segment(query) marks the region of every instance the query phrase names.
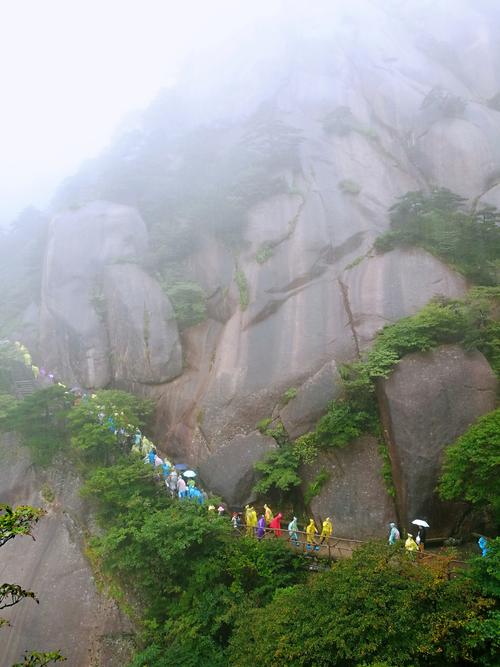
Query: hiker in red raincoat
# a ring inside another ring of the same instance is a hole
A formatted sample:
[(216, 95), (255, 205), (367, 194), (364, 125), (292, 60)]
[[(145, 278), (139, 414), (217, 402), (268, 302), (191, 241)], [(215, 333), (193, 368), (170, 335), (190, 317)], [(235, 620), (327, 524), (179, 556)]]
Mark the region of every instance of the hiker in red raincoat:
[(278, 513), (272, 520), (269, 525), (269, 528), (273, 529), (275, 537), (281, 537), (281, 522), (282, 514)]

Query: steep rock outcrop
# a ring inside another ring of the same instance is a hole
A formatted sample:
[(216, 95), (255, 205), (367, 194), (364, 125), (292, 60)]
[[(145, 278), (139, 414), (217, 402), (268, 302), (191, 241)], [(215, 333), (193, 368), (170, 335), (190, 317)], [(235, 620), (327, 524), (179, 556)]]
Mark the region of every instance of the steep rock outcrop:
[(435, 536), (450, 535), (460, 515), (460, 508), (455, 504), (441, 502), (435, 490), (438, 482), (444, 449), (471, 426), (473, 420), (495, 408), (496, 396), (496, 379), (487, 361), (480, 352), (466, 352), (458, 346), (448, 345), (426, 353), (411, 354), (402, 359), (390, 377), (380, 382), (379, 395), (383, 424), (389, 448), (397, 494), (397, 500), (400, 517), (403, 527), (415, 518), (426, 518)]
[(467, 288), (465, 279), (429, 253), (417, 248), (411, 249), (398, 249), (382, 254), (373, 254), (359, 262), (356, 266), (345, 271), (341, 278), (349, 304), (352, 323), (360, 349), (364, 349), (372, 342), (375, 335), (382, 327), (410, 314), (415, 314), (434, 297), (461, 298), (465, 293)]
[(115, 383), (136, 382), (146, 384), (159, 384), (172, 379), (182, 372), (182, 352), (173, 308), (157, 283), (137, 265), (119, 264), (105, 267), (102, 278), (106, 308), (106, 323), (112, 360), (113, 379)]
[(177, 326), (173, 318), (171, 305), (153, 280), (137, 265), (147, 246), (147, 234), (144, 223), (135, 209), (106, 202), (95, 202), (56, 216), (51, 222), (45, 257), (41, 301), (40, 330), (40, 363), (67, 382), (94, 388), (104, 387), (114, 380), (130, 382), (164, 382), (178, 375), (182, 368)]
[(274, 440), (257, 432), (246, 435), (237, 435), (214, 454), (201, 463), (199, 470), (202, 481), (209, 484), (211, 490), (215, 493), (222, 496), (230, 506), (242, 505), (253, 500), (255, 496), (252, 489), (256, 479), (256, 474), (254, 470), (254, 464), (275, 448), (276, 444)]
[(283, 407), (279, 409), (279, 416), (290, 438), (294, 439), (310, 430), (321, 416), (325, 413), (330, 402), (341, 395), (342, 389), (339, 373), (335, 362), (329, 362), (297, 389), (296, 395)]
[(378, 451), (379, 447), (376, 437), (364, 436), (350, 443), (346, 447), (328, 452), (321, 452), (314, 464), (304, 470), (304, 492), (319, 472), (324, 471), (330, 476), (317, 496), (312, 499), (310, 508), (318, 524), (328, 516), (333, 520), (334, 536), (362, 539), (386, 536), (388, 529), (388, 523), (396, 518), (394, 502), (387, 492), (382, 477), (382, 459)]
[[(21, 449), (11, 437), (3, 436), (0, 440), (0, 486), (2, 490), (2, 501), (13, 505), (30, 504), (47, 508), (47, 515), (41, 519), (34, 531), (35, 540), (25, 537), (18, 537), (0, 548), (0, 568), (3, 581), (16, 583), (29, 590), (34, 590), (39, 600), (39, 605), (27, 598), (11, 609), (2, 610), (2, 616), (9, 619), (11, 626), (2, 628), (1, 667), (8, 667), (20, 661), (25, 650), (49, 651), (60, 649), (71, 667), (120, 667), (128, 663), (133, 647), (131, 639), (133, 632), (132, 624), (120, 611), (115, 602), (105, 597), (97, 590), (93, 572), (84, 555), (84, 533), (86, 512), (79, 494), (79, 479), (69, 470), (42, 473), (33, 469), (27, 449)], [(41, 491), (43, 484), (50, 486), (55, 493), (55, 501), (49, 504), (44, 501)]]

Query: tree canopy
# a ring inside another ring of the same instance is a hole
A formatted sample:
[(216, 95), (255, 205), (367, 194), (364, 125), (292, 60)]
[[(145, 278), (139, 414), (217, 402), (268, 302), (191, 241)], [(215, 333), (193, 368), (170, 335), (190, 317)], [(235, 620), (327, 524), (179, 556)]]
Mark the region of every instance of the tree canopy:
[(439, 490), (442, 497), (449, 500), (464, 500), (476, 507), (490, 510), (496, 523), (500, 526), (500, 408), (479, 418), (468, 430), (446, 449)]

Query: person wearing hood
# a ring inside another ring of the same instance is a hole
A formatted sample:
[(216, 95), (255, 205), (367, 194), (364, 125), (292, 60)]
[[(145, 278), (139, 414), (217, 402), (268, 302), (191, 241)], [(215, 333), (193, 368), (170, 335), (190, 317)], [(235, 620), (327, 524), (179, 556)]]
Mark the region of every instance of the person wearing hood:
[(294, 546), (299, 546), (298, 535), (298, 530), (297, 517), (294, 516), (292, 521), (288, 524), (288, 528), (289, 538), (291, 542)]
[(413, 538), (413, 534), (407, 533), (407, 538), (405, 542), (405, 549), (411, 553), (419, 551), (419, 548), (417, 544)]
[(306, 550), (310, 550), (314, 544), (315, 550), (319, 549), (315, 542), (315, 536), (317, 532), (317, 529), (313, 518), (310, 518), (310, 522), (306, 528)]
[(254, 508), (247, 505), (246, 508), (246, 512), (245, 516), (246, 520), (246, 536), (250, 536), (254, 535), (254, 532), (258, 522), (257, 514)]
[(270, 507), (266, 504), (264, 504), (264, 512), (266, 524), (269, 525), (273, 519), (273, 513)]
[(178, 475), (176, 470), (174, 469), (173, 469), (168, 476), (166, 480), (166, 484), (168, 487), (170, 491), (172, 498), (174, 498), (177, 490)]
[(488, 541), (484, 536), (480, 536), (478, 540), (478, 544), (480, 548), (482, 553), (482, 557), (486, 557), (488, 552)]
[(258, 520), (257, 529), (257, 537), (260, 541), (264, 536), (265, 534), (266, 524), (265, 515), (263, 513)]
[(321, 537), (320, 544), (323, 544), (327, 539), (327, 543), (333, 531), (333, 526), (330, 518), (328, 517), (323, 521), (322, 526), (322, 530), (320, 536)]
[(154, 449), (152, 447), (148, 454), (148, 459), (149, 463), (153, 466), (155, 465), (155, 461), (156, 453)]
[(282, 532), (281, 529), (281, 521), (282, 515), (280, 511), (272, 520), (269, 525), (270, 528), (274, 530), (274, 536), (277, 537), (281, 537)]
[(391, 522), (389, 525), (390, 531), (388, 540), (388, 544), (390, 545), (394, 545), (400, 538), (400, 534), (394, 522)]
[(185, 481), (181, 475), (178, 479), (177, 484), (177, 488), (179, 499), (184, 499), (187, 495), (187, 486)]

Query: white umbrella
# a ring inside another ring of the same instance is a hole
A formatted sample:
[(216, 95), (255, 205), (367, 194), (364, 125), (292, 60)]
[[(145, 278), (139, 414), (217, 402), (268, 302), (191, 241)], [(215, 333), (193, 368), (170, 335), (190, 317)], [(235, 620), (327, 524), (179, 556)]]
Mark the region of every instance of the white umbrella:
[(188, 470), (184, 472), (183, 471), (182, 475), (187, 478), (192, 478), (196, 477), (196, 472), (195, 472), (192, 470)]
[(411, 522), (411, 523), (415, 525), (423, 527), (428, 528), (430, 527), (428, 523), (426, 521), (418, 519), (416, 519)]

